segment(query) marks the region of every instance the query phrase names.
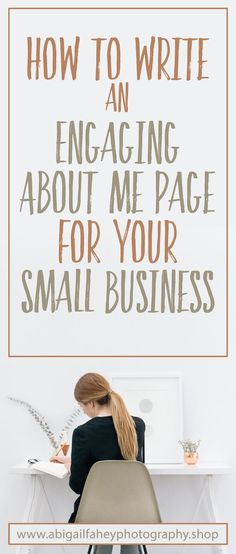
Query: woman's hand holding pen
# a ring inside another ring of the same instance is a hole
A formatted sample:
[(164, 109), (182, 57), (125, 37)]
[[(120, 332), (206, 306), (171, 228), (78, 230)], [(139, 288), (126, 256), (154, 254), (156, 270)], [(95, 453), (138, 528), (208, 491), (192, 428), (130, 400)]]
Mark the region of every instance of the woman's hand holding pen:
[(69, 456), (64, 456), (62, 453), (61, 455), (57, 455), (53, 456), (50, 458), (50, 462), (58, 463), (63, 464), (64, 464), (68, 471), (70, 471), (71, 459)]
[(55, 453), (50, 459), (50, 462), (64, 464), (66, 468), (70, 471), (71, 459), (69, 456), (66, 456), (64, 455), (62, 445)]

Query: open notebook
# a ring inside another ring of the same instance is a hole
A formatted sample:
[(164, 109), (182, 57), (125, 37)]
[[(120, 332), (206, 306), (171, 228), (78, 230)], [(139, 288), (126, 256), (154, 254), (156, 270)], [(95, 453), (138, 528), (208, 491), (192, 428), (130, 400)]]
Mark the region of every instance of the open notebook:
[(43, 473), (49, 474), (61, 479), (65, 477), (68, 473), (68, 471), (64, 464), (51, 462), (42, 461), (38, 461), (32, 465), (33, 468)]

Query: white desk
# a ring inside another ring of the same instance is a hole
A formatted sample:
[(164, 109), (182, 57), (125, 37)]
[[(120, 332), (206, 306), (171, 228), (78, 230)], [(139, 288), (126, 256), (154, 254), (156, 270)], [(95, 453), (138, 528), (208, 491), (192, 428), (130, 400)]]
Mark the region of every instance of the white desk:
[[(209, 462), (205, 463), (199, 463), (195, 465), (190, 465), (178, 463), (173, 464), (169, 464), (147, 463), (146, 465), (149, 471), (150, 475), (184, 475), (182, 476), (191, 475), (217, 475), (230, 474), (232, 470), (227, 464), (219, 463), (214, 463)], [(35, 466), (24, 463), (11, 467), (11, 473), (17, 474), (34, 475), (42, 475), (42, 472), (37, 471), (34, 467)]]
[[(191, 475), (217, 475), (230, 474), (232, 470), (227, 464), (211, 462), (205, 463), (199, 463), (195, 465), (189, 465), (182, 463), (169, 464), (147, 463), (146, 465), (149, 471), (150, 475), (184, 475), (182, 476)], [(43, 475), (42, 472), (37, 471), (34, 466), (24, 463), (11, 467), (11, 473), (17, 474), (34, 475)]]
[[(199, 497), (196, 500), (196, 504), (192, 515), (188, 520), (195, 523), (204, 496), (208, 502), (209, 514), (211, 522), (219, 522), (220, 520), (218, 513), (216, 500), (214, 495), (213, 478), (216, 475), (223, 475), (231, 473), (231, 467), (222, 463), (209, 463), (198, 463), (197, 465), (177, 464), (146, 464), (151, 476), (166, 476), (170, 475), (177, 476), (204, 476), (203, 483)], [(30, 466), (25, 463), (11, 468), (11, 473), (30, 476), (30, 484), (27, 501), (23, 517), (22, 522), (35, 521), (35, 514), (37, 513), (40, 497), (45, 499), (51, 515), (51, 520), (54, 524), (55, 519), (45, 487), (44, 479), (46, 475)], [(24, 546), (17, 546), (14, 554), (32, 554), (34, 547)], [(226, 552), (226, 546), (215, 546), (219, 553)], [(47, 474), (47, 477), (55, 479), (56, 478)], [(63, 545), (60, 551), (65, 552)], [(183, 547), (181, 553), (187, 548)], [(69, 477), (65, 475), (64, 479)]]
[(150, 475), (205, 475), (220, 475), (227, 474), (231, 473), (231, 468), (227, 464), (219, 463), (214, 463), (208, 462), (206, 463), (199, 463), (195, 465), (190, 465), (178, 463), (174, 464), (146, 464), (148, 468)]

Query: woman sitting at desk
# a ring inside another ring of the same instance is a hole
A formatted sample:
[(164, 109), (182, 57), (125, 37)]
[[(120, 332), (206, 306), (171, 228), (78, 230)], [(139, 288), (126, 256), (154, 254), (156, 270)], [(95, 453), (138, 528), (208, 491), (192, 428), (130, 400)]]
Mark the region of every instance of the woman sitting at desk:
[[(96, 462), (102, 460), (133, 460), (144, 461), (144, 439), (145, 423), (140, 417), (131, 417), (120, 395), (110, 389), (109, 383), (102, 375), (95, 373), (87, 373), (80, 378), (75, 387), (74, 396), (85, 413), (92, 419), (74, 430), (72, 440), (72, 450), (71, 459), (60, 456), (51, 459), (62, 462), (68, 467), (70, 464), (70, 486), (74, 492), (80, 495), (74, 505), (74, 510), (70, 517), (69, 522), (74, 522), (85, 482), (91, 467)], [(139, 550), (135, 544), (121, 547), (121, 553), (137, 554)], [(96, 554), (101, 554), (111, 552), (112, 546), (96, 546)]]

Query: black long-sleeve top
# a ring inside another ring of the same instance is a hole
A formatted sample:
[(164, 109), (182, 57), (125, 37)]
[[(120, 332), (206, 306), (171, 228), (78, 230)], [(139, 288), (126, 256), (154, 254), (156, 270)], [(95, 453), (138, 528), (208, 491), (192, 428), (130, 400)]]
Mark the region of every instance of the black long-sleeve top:
[[(121, 460), (123, 459), (118, 442), (115, 428), (113, 422), (112, 416), (99, 416), (93, 418), (84, 424), (79, 426), (74, 430), (72, 440), (71, 469), (70, 486), (74, 492), (81, 495), (88, 474), (91, 467), (95, 462), (103, 460)], [(140, 417), (133, 417), (136, 429), (138, 444), (138, 450), (137, 461), (144, 461), (144, 441), (145, 423)]]

